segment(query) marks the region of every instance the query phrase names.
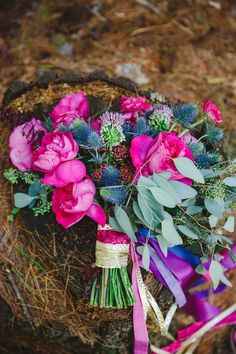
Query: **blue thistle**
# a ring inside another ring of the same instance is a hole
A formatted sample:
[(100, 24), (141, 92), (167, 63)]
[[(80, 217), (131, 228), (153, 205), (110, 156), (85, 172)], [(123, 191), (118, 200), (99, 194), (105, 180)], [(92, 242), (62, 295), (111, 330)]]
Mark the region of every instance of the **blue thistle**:
[(72, 130), (71, 129), (70, 125), (60, 125), (59, 127), (59, 131), (63, 132), (67, 132)]
[(144, 118), (146, 117), (142, 117), (138, 119), (136, 123), (135, 134), (138, 135), (143, 135), (147, 134), (150, 129), (150, 126), (148, 124), (146, 119)]
[(78, 123), (77, 121), (76, 127), (72, 130), (72, 134), (77, 143), (83, 145), (87, 145), (89, 136), (90, 136), (91, 132), (91, 131), (87, 123), (81, 120)]
[(123, 134), (125, 135), (125, 139), (128, 143), (133, 136), (134, 134), (134, 127), (128, 122), (124, 122), (123, 126), (122, 124)]
[(173, 113), (176, 120), (179, 124), (186, 128), (189, 128), (190, 126), (194, 121), (196, 117), (198, 112), (198, 108), (197, 104), (193, 103), (189, 104), (184, 104), (180, 106), (173, 105), (172, 108)]
[(120, 171), (116, 167), (109, 165), (111, 166), (106, 166), (103, 171), (102, 176), (102, 177), (101, 181), (102, 185), (107, 186), (117, 185), (120, 184), (120, 178), (119, 180), (120, 175)]
[(199, 143), (193, 143), (189, 145), (190, 150), (192, 151), (193, 155), (195, 158), (201, 153), (204, 151), (204, 144), (201, 142), (197, 142)]
[(100, 189), (100, 194), (103, 199), (108, 202), (114, 204), (120, 204), (124, 203), (126, 196), (127, 192), (127, 188), (125, 186), (122, 186), (118, 187), (108, 188), (104, 187)]
[(220, 155), (215, 152), (209, 152), (205, 150), (197, 156), (196, 157), (196, 163), (197, 163), (199, 167), (206, 168), (219, 162), (220, 160)]
[(207, 136), (207, 140), (209, 140), (211, 142), (217, 141), (217, 142), (222, 140), (224, 135), (223, 129), (214, 125), (208, 125), (206, 132)]
[(95, 150), (99, 149), (102, 145), (102, 143), (98, 134), (94, 131), (93, 132), (92, 131), (88, 137), (88, 147)]

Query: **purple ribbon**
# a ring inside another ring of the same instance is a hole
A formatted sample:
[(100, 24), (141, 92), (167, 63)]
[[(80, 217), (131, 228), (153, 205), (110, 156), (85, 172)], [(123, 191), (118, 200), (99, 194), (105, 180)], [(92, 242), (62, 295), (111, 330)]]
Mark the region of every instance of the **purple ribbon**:
[[(202, 277), (196, 273), (194, 268), (197, 264), (195, 258), (191, 259), (189, 255), (184, 254), (183, 249), (179, 248), (173, 248), (174, 252), (169, 249), (167, 257), (165, 257), (155, 239), (150, 237), (148, 246), (151, 258), (150, 261), (150, 270), (159, 281), (172, 292), (176, 300), (177, 304), (199, 321), (208, 321), (219, 314), (220, 310), (219, 308), (205, 300), (203, 295), (198, 296), (198, 294), (190, 294), (189, 290)], [(234, 269), (236, 266), (230, 258), (227, 252), (221, 253), (224, 257), (220, 263), (227, 269)], [(145, 230), (141, 229), (137, 234), (138, 242), (136, 246), (142, 245), (146, 243)], [(141, 256), (138, 255), (139, 264), (142, 266)], [(236, 244), (232, 249), (232, 251), (236, 252)]]

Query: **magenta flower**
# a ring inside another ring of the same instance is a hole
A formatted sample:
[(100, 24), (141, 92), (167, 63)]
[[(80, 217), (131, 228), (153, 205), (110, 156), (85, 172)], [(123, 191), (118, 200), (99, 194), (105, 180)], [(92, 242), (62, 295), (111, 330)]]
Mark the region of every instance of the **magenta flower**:
[(106, 216), (102, 208), (98, 205), (94, 203), (94, 198), (96, 193), (96, 189), (94, 183), (89, 179), (84, 179), (86, 180), (81, 180), (75, 183), (71, 183), (66, 186), (62, 188), (56, 188), (53, 193), (52, 208), (56, 216), (57, 222), (62, 225), (66, 229), (73, 225), (82, 219), (85, 215), (91, 218), (99, 224), (104, 226), (106, 222)]
[(51, 183), (48, 182), (53, 180), (57, 168), (64, 162), (74, 160), (77, 155), (79, 149), (78, 146), (70, 132), (55, 131), (55, 132), (48, 133), (43, 137), (42, 144), (38, 149), (33, 155), (33, 164), (32, 166), (35, 170), (46, 173), (42, 181), (46, 184), (53, 185), (51, 181)]
[(210, 100), (206, 100), (208, 101), (203, 102), (202, 108), (204, 112), (208, 114), (209, 118), (215, 123), (217, 124), (221, 124), (223, 122), (223, 118), (221, 112), (217, 106)]
[(138, 136), (132, 139), (130, 153), (133, 164), (136, 168), (136, 178), (139, 178), (141, 174), (146, 176), (161, 172), (170, 172), (171, 174), (170, 179), (174, 180), (178, 180), (186, 184), (191, 185), (192, 181), (191, 179), (185, 177), (178, 172), (173, 162), (172, 158), (182, 157), (186, 157), (193, 161), (194, 161), (193, 155), (190, 149), (181, 138), (174, 133), (166, 132), (162, 132), (154, 139), (148, 136)]
[(56, 130), (60, 125), (69, 125), (76, 119), (84, 118), (84, 119), (88, 118), (89, 114), (89, 104), (87, 100), (82, 92), (72, 95), (68, 95), (62, 98), (59, 102), (54, 108), (50, 114), (50, 117), (53, 121), (53, 125)]
[(130, 120), (133, 118), (135, 118), (137, 113), (140, 112), (147, 112), (145, 111), (150, 110), (153, 108), (152, 104), (148, 104), (146, 101), (146, 97), (145, 96), (135, 97), (130, 96), (126, 96), (124, 97), (123, 97), (118, 101), (121, 107), (121, 110), (124, 114), (126, 120)]
[(20, 125), (15, 128), (11, 134), (9, 139), (10, 157), (12, 164), (16, 167), (23, 172), (31, 168), (32, 166), (33, 146), (37, 141), (38, 137), (38, 133), (41, 132), (46, 133), (46, 129), (42, 125), (41, 121), (34, 118), (32, 120), (24, 124)]

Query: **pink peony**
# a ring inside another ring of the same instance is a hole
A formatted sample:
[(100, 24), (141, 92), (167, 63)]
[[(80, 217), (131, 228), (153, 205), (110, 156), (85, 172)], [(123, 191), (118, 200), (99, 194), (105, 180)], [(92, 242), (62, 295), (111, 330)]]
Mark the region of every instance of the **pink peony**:
[(144, 96), (137, 97), (128, 96), (124, 96), (126, 97), (122, 97), (119, 101), (119, 103), (121, 107), (126, 119), (129, 120), (135, 117), (137, 112), (144, 112), (153, 108), (152, 104), (148, 104), (146, 101), (146, 97)]
[(50, 116), (53, 121), (53, 125), (55, 129), (59, 127), (61, 125), (70, 125), (75, 119), (82, 118), (88, 118), (89, 114), (89, 104), (87, 100), (82, 92), (72, 95), (67, 95), (61, 99), (57, 105), (54, 108), (50, 114)]
[(223, 120), (222, 114), (221, 113), (219, 109), (211, 100), (208, 100), (204, 102), (202, 106), (203, 111), (207, 113), (210, 119), (217, 124), (221, 124)]
[(34, 118), (32, 120), (24, 124), (20, 125), (15, 128), (11, 134), (9, 139), (10, 157), (12, 164), (16, 167), (21, 171), (25, 171), (31, 168), (32, 164), (33, 146), (36, 142), (38, 138), (38, 133), (41, 132), (46, 133), (46, 129), (42, 125), (41, 121)]
[(154, 139), (148, 136), (138, 136), (132, 139), (130, 153), (133, 164), (137, 169), (136, 172), (136, 176), (139, 177), (138, 173), (146, 176), (161, 172), (170, 172), (171, 174), (170, 179), (177, 180), (189, 185), (192, 183), (190, 179), (185, 177), (178, 172), (173, 162), (172, 158), (182, 157), (186, 157), (194, 161), (193, 155), (191, 151), (181, 138), (174, 133), (162, 132)]
[(79, 150), (78, 146), (70, 132), (55, 131), (55, 132), (48, 133), (43, 137), (42, 144), (38, 149), (38, 150), (34, 152), (33, 157), (33, 166), (32, 164), (33, 169), (49, 174), (45, 176), (46, 178), (51, 176), (54, 174), (55, 170), (61, 163), (75, 159)]
[(86, 215), (93, 219), (100, 225), (104, 226), (106, 222), (106, 216), (102, 208), (98, 205), (94, 203), (94, 198), (96, 193), (96, 189), (94, 183), (89, 179), (84, 179), (86, 180), (81, 180), (75, 183), (71, 183), (66, 186), (62, 188), (56, 188), (53, 193), (52, 208), (56, 216), (57, 222), (62, 225), (66, 229), (73, 225), (82, 219)]

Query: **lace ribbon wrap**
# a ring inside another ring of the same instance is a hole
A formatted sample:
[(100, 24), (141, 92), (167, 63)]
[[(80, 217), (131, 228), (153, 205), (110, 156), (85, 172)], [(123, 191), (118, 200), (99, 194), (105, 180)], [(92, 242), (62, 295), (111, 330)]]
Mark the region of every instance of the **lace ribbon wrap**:
[(103, 228), (99, 228), (97, 232), (96, 251), (96, 262), (95, 264), (97, 267), (110, 269), (117, 268), (127, 267), (128, 261), (129, 250), (130, 240), (126, 234), (120, 233), (113, 230), (107, 225)]

